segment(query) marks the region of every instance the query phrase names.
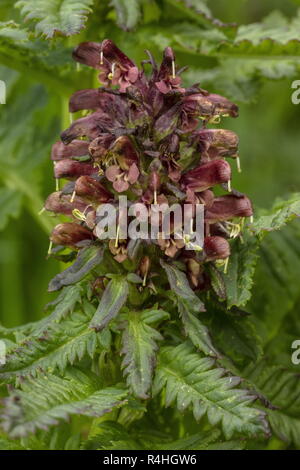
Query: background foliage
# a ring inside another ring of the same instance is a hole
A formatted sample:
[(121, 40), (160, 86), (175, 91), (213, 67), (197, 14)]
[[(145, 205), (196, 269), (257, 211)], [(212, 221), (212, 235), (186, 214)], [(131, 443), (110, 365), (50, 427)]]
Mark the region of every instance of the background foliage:
[[(234, 173), (234, 187), (248, 194), (258, 208), (271, 208), (275, 198), (299, 191), (299, 158), (298, 107), (291, 102), (291, 82), (300, 77), (299, 2), (278, 0), (231, 0), (229, 9), (226, 0), (203, 1), (193, 0), (84, 0), (36, 0), (22, 1), (2, 0), (0, 8), (0, 78), (7, 84), (7, 104), (0, 107), (0, 227), (1, 231), (0, 250), (1, 279), (0, 286), (1, 323), (9, 328), (42, 318), (44, 305), (54, 297), (47, 292), (48, 281), (62, 268), (54, 259), (45, 261), (48, 243), (48, 234), (55, 221), (51, 216), (39, 213), (45, 197), (54, 187), (49, 151), (62, 129), (68, 126), (67, 98), (76, 90), (96, 85), (96, 74), (84, 68), (77, 70), (71, 59), (72, 47), (85, 39), (99, 41), (106, 37), (111, 38), (130, 56), (137, 61), (144, 59), (143, 49), (148, 48), (158, 57), (166, 45), (174, 47), (179, 65), (189, 65), (184, 80), (190, 84), (196, 82), (213, 92), (220, 92), (240, 105), (240, 118), (227, 122), (224, 127), (235, 130), (240, 138), (242, 174)], [(216, 345), (228, 354), (239, 371), (279, 409), (269, 411), (274, 437), (266, 443), (247, 443), (248, 447), (279, 448), (300, 448), (299, 366), (293, 366), (290, 360), (292, 340), (300, 338), (299, 306), (300, 232), (297, 221), (288, 229), (268, 235), (258, 252), (253, 249), (252, 260), (247, 256), (248, 268), (236, 291), (231, 293), (231, 304), (241, 306), (253, 314), (242, 322), (238, 316), (230, 317), (222, 312), (207, 320), (218, 334)], [(243, 448), (244, 442), (230, 440), (223, 444), (221, 431), (211, 430), (209, 421), (201, 432), (187, 412), (183, 423), (178, 416), (178, 429), (173, 432), (174, 448), (212, 448), (218, 441), (218, 448)], [(129, 429), (125, 410), (118, 425), (101, 422), (96, 435), (84, 444), (86, 448), (127, 448), (147, 447), (150, 437), (140, 432), (133, 436)], [(87, 426), (88, 417), (82, 416), (74, 418), (72, 436), (65, 440), (63, 428), (43, 437), (45, 448), (77, 448), (81, 439), (76, 429)], [(132, 324), (123, 325), (128, 336), (134, 327), (145, 331), (150, 345), (160, 341), (150, 323), (131, 317)], [(64, 413), (77, 414), (63, 399), (57, 410), (40, 409), (40, 419), (51, 421)], [(80, 400), (92, 397), (96, 390), (95, 377), (85, 377), (86, 388), (78, 399), (80, 410)], [(254, 228), (260, 235), (265, 227), (281, 225), (280, 220), (261, 220)], [(75, 314), (71, 327), (75, 329), (81, 342), (85, 326)], [(246, 257), (231, 262), (232, 274), (243, 271)], [(125, 399), (124, 391), (115, 388), (113, 408)], [(91, 352), (96, 346), (91, 334), (80, 347)], [(37, 435), (19, 446), (36, 448), (41, 445)], [(71, 370), (64, 380), (74, 382), (74, 391), (80, 377)], [(131, 413), (143, 414), (142, 405), (130, 402)], [(67, 344), (58, 332), (53, 332), (53, 344)], [(276, 207), (284, 221), (289, 215), (281, 202)], [(153, 408), (152, 419), (166, 422), (169, 411), (157, 417)], [(249, 277), (258, 255), (259, 261), (254, 282)], [(78, 354), (78, 342), (74, 352), (69, 344), (66, 358)], [(194, 360), (187, 346), (181, 353)], [(164, 436), (158, 434), (156, 445), (162, 446)], [(162, 364), (170, 352), (162, 350)], [(294, 212), (300, 214), (296, 196)], [(189, 428), (190, 437), (179, 430)], [(132, 371), (128, 370), (127, 380), (131, 380)], [(253, 294), (250, 300), (249, 290), (253, 284)], [(51, 368), (55, 363), (55, 357), (51, 357)], [(57, 379), (53, 375), (53, 389)], [(134, 356), (137, 351), (126, 351)], [(102, 338), (105, 345), (109, 338)]]

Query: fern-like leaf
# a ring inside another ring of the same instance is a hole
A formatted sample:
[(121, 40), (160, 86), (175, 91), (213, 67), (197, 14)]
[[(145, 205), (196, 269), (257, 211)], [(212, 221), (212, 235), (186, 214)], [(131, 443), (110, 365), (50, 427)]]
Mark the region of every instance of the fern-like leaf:
[(62, 371), (66, 368), (68, 364), (72, 364), (81, 359), (86, 355), (93, 357), (97, 348), (108, 349), (110, 342), (110, 333), (106, 330), (98, 333), (89, 328), (90, 315), (85, 315), (81, 313), (74, 313), (69, 319), (57, 324), (53, 324), (41, 333), (40, 336), (31, 336), (26, 338), (15, 348), (9, 351), (6, 357), (6, 364), (0, 370), (0, 379), (4, 382), (10, 383), (15, 381), (18, 383), (23, 378), (27, 376), (35, 377), (42, 372), (52, 372), (56, 369)]
[(142, 312), (136, 311), (131, 311), (126, 314), (126, 319), (122, 326), (123, 330), (122, 339), (122, 353), (124, 357), (122, 364), (125, 376), (127, 376), (127, 383), (131, 388), (135, 396), (139, 398), (145, 399), (149, 397), (148, 392), (151, 386), (153, 372), (156, 362), (156, 353), (158, 349), (157, 342), (163, 339), (161, 335), (156, 329), (152, 328), (149, 324), (168, 318), (168, 314), (163, 311), (157, 310), (155, 314), (151, 310)]
[(219, 356), (218, 352), (214, 347), (210, 338), (209, 332), (207, 328), (199, 319), (195, 314), (205, 311), (205, 307), (201, 300), (198, 298), (189, 285), (186, 275), (173, 265), (161, 261), (161, 265), (165, 269), (171, 289), (176, 295), (178, 306), (178, 310), (180, 314), (186, 336), (188, 336), (196, 347), (211, 356)]
[(4, 399), (4, 407), (1, 412), (2, 424), (3, 429), (13, 438), (22, 437), (39, 429), (45, 430), (54, 425), (58, 424), (60, 420), (65, 420), (71, 415), (81, 415), (93, 417), (99, 417), (109, 412), (114, 408), (125, 404), (127, 392), (123, 389), (115, 387), (101, 389), (101, 384), (96, 376), (91, 373), (87, 374), (75, 368), (70, 368), (65, 373), (63, 378), (53, 375), (49, 375), (27, 380), (22, 383), (22, 389), (13, 391), (11, 395)]
[(46, 38), (51, 38), (58, 34), (65, 36), (70, 36), (78, 33), (83, 29), (89, 13), (90, 13), (93, 0), (25, 0), (20, 0), (15, 5), (21, 9), (21, 13), (25, 18), (25, 20), (36, 20), (36, 31), (46, 36)]
[(259, 410), (249, 406), (255, 397), (247, 391), (235, 387), (240, 383), (240, 377), (230, 377), (225, 375), (225, 370), (214, 366), (214, 361), (210, 358), (203, 358), (192, 352), (192, 347), (185, 343), (176, 347), (166, 347), (161, 350), (154, 383), (153, 391), (155, 395), (165, 388), (165, 402), (166, 406), (176, 403), (180, 412), (192, 407), (194, 418), (198, 420), (206, 413), (210, 423), (214, 425), (221, 423), (226, 439), (230, 439), (235, 432), (242, 433), (246, 435), (256, 435), (267, 431), (268, 427), (265, 418), (265, 414)]

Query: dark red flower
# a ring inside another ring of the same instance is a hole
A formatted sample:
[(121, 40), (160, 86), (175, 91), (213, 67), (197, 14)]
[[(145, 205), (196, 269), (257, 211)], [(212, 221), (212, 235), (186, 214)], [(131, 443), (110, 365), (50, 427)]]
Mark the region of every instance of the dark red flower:
[(56, 179), (62, 178), (66, 178), (71, 179), (76, 178), (82, 175), (91, 175), (97, 173), (97, 169), (93, 165), (89, 163), (80, 162), (73, 160), (69, 159), (65, 159), (57, 162), (54, 167), (54, 175)]
[(56, 161), (66, 159), (73, 157), (77, 157), (84, 156), (89, 154), (89, 142), (81, 140), (74, 140), (67, 145), (60, 141), (56, 142), (52, 147), (51, 156), (51, 160)]
[(184, 187), (197, 192), (203, 191), (215, 185), (223, 183), (230, 181), (231, 175), (231, 168), (229, 164), (224, 160), (213, 160), (213, 161), (206, 163), (195, 168), (189, 171), (183, 175), (180, 181)]
[(83, 212), (87, 209), (87, 204), (84, 200), (78, 197), (75, 197), (72, 199), (71, 195), (64, 194), (60, 191), (58, 191), (50, 194), (46, 200), (44, 206), (47, 211), (68, 215), (72, 215), (73, 210), (76, 209)]
[(223, 221), (231, 219), (235, 217), (249, 217), (253, 215), (253, 212), (251, 202), (249, 198), (245, 196), (239, 197), (230, 194), (224, 196), (216, 197), (212, 205), (206, 213), (205, 218), (209, 223), (214, 223), (218, 221)]
[(78, 243), (84, 240), (88, 240), (93, 239), (93, 234), (87, 229), (80, 225), (76, 223), (72, 223), (66, 222), (68, 223), (57, 224), (59, 225), (55, 226), (50, 236), (50, 240), (54, 243), (59, 245), (74, 246)]
[(219, 259), (227, 259), (230, 255), (230, 246), (228, 242), (225, 238), (218, 236), (211, 236), (209, 237), (205, 237), (204, 242), (204, 246), (203, 246), (205, 258), (206, 261), (211, 261)]
[(76, 195), (80, 196), (84, 198), (93, 202), (101, 203), (105, 203), (111, 200), (113, 196), (102, 184), (91, 177), (86, 175), (83, 175), (78, 178), (75, 183), (75, 188), (74, 188)]

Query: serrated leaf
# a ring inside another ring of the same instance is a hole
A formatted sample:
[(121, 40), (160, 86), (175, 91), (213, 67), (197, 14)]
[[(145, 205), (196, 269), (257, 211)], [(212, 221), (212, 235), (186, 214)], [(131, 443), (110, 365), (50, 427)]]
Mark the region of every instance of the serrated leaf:
[(141, 16), (141, 0), (111, 0), (111, 5), (113, 5), (116, 11), (117, 17), (117, 22), (120, 27), (127, 31), (133, 29), (137, 24)]
[(126, 320), (122, 326), (123, 331), (122, 336), (122, 347), (121, 352), (124, 356), (122, 363), (123, 374), (127, 377), (127, 382), (136, 397), (146, 399), (149, 397), (149, 390), (151, 386), (153, 372), (156, 362), (156, 353), (158, 349), (157, 342), (161, 341), (163, 338), (159, 332), (147, 324), (147, 316), (145, 312), (131, 311), (126, 316)]
[(259, 410), (249, 406), (254, 397), (248, 391), (235, 388), (241, 380), (237, 377), (230, 377), (225, 375), (225, 370), (214, 366), (214, 361), (210, 358), (202, 358), (193, 352), (190, 346), (185, 343), (175, 347), (166, 347), (161, 349), (153, 389), (154, 396), (165, 388), (165, 403), (167, 407), (175, 402), (179, 412), (191, 407), (196, 421), (206, 414), (211, 425), (221, 423), (226, 439), (230, 439), (232, 435), (236, 432), (246, 435), (256, 435), (268, 431), (264, 413)]
[(274, 205), (270, 211), (266, 215), (262, 215), (255, 220), (251, 227), (251, 231), (262, 238), (267, 232), (278, 230), (285, 226), (289, 222), (298, 217), (300, 217), (300, 193), (296, 193), (291, 196), (288, 200), (278, 200)]
[(22, 378), (28, 376), (35, 377), (42, 372), (52, 372), (57, 369), (61, 371), (65, 370), (67, 366), (81, 360), (85, 356), (93, 357), (97, 348), (108, 349), (110, 342), (110, 334), (107, 330), (97, 333), (89, 328), (89, 323), (91, 315), (85, 315), (78, 313), (74, 313), (69, 319), (65, 320), (58, 324), (53, 324), (49, 326), (38, 336), (28, 336), (6, 355), (6, 364), (0, 368), (0, 379), (4, 382), (12, 383), (13, 382), (19, 383)]
[(21, 390), (15, 390), (9, 397), (4, 399), (4, 409), (1, 410), (2, 424), (3, 429), (13, 438), (22, 437), (39, 429), (47, 429), (72, 415), (80, 415), (93, 417), (100, 417), (114, 409), (125, 404), (127, 392), (122, 388), (112, 387), (102, 389), (98, 377), (90, 373), (84, 373), (77, 369), (71, 368), (66, 371), (63, 379), (54, 375), (41, 376), (33, 380), (29, 379), (23, 382)]
[(246, 238), (246, 233), (242, 244), (240, 240), (234, 240), (231, 246), (231, 253), (226, 274), (223, 275), (226, 288), (227, 304), (229, 309), (233, 306), (241, 307), (245, 306), (251, 297), (251, 291), (253, 284), (253, 280), (258, 256), (257, 252), (258, 248), (258, 244), (256, 238), (251, 236)]
[(129, 290), (127, 281), (124, 277), (116, 276), (110, 281), (105, 290), (103, 294), (98, 307), (94, 315), (90, 324), (90, 328), (94, 329), (97, 331), (103, 329), (112, 319), (116, 317), (121, 309), (125, 303), (127, 299)]
[(267, 411), (268, 417), (272, 430), (277, 437), (289, 444), (293, 443), (298, 448), (300, 444), (300, 378), (298, 373), (292, 370), (288, 370), (279, 365), (269, 365), (264, 359), (259, 363), (248, 367), (243, 373), (251, 383), (270, 401), (274, 408)]
[(37, 22), (35, 28), (38, 33), (41, 33), (49, 39), (58, 34), (65, 36), (70, 36), (79, 33), (84, 27), (93, 4), (93, 0), (25, 0), (21, 0), (16, 3), (16, 7), (20, 8), (22, 14), (25, 18), (25, 20), (34, 20)]
[(100, 264), (103, 258), (103, 250), (97, 246), (91, 245), (80, 250), (80, 251), (74, 263), (64, 271), (55, 276), (49, 283), (48, 291), (52, 292), (60, 289), (61, 287), (69, 285), (74, 284), (80, 281), (91, 272), (94, 268)]
[(215, 356), (219, 356), (218, 352), (214, 347), (210, 338), (209, 332), (206, 326), (199, 320), (195, 314), (205, 311), (204, 305), (191, 288), (185, 274), (174, 266), (161, 260), (160, 263), (166, 272), (171, 289), (175, 292), (177, 298), (178, 308), (183, 325), (185, 333), (191, 340), (196, 347), (204, 352), (208, 355)]
[(71, 49), (62, 46), (49, 48), (47, 44), (38, 40), (32, 40), (29, 32), (12, 21), (7, 22), (0, 22), (0, 63), (21, 72), (27, 73), (31, 70), (34, 74), (35, 80), (45, 83), (63, 92), (70, 93), (70, 87), (75, 88), (74, 76), (69, 75), (67, 79), (63, 75), (68, 72), (71, 72), (73, 65), (71, 58)]

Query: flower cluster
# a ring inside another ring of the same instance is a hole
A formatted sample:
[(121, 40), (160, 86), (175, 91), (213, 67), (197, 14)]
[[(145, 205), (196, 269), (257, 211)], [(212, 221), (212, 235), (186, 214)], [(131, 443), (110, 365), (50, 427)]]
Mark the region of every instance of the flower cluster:
[[(140, 69), (110, 40), (105, 40), (101, 43), (85, 42), (79, 45), (73, 52), (73, 60), (99, 70), (99, 81), (104, 85), (97, 89), (80, 90), (74, 93), (69, 102), (70, 113), (78, 113), (79, 117), (61, 135), (61, 140), (53, 145), (51, 157), (54, 163), (54, 175), (56, 179), (68, 180), (61, 190), (51, 194), (45, 202), (45, 210), (69, 216), (73, 220), (55, 226), (50, 238), (53, 243), (78, 249), (87, 243), (98, 243), (95, 227), (97, 222), (96, 210), (99, 205), (108, 202), (116, 202), (119, 194), (125, 194), (130, 201), (138, 201), (150, 206), (162, 203), (205, 204), (205, 238), (202, 250), (186, 250), (185, 241), (174, 238), (171, 232), (170, 239), (146, 240), (138, 272), (145, 277), (151, 269), (147, 249), (155, 244), (158, 256), (175, 258), (184, 264), (191, 284), (196, 290), (207, 287), (206, 263), (229, 259), (230, 251), (229, 239), (239, 235), (243, 218), (252, 216), (251, 202), (245, 195), (231, 188), (231, 167), (226, 158), (236, 159), (239, 169), (238, 138), (234, 132), (209, 126), (215, 125), (224, 116), (238, 117), (238, 107), (223, 96), (208, 93), (197, 85), (187, 88), (182, 85), (181, 70), (177, 70), (174, 53), (170, 46), (165, 49), (159, 68), (150, 53)], [(121, 263), (131, 256), (130, 240), (115, 239), (104, 243), (116, 260)], [(213, 189), (219, 185), (225, 194), (216, 196)], [(149, 65), (152, 69), (148, 77), (145, 70)]]

